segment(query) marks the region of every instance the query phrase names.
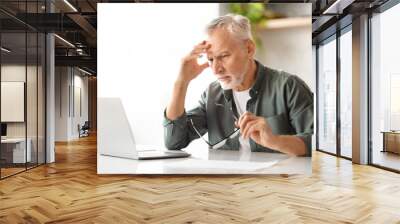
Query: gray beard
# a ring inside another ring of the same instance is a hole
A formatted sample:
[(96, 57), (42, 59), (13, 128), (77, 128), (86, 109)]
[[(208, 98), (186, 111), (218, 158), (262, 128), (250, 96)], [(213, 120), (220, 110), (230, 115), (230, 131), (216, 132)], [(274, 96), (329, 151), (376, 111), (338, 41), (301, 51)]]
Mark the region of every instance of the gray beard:
[(236, 86), (241, 84), (244, 80), (244, 76), (240, 81), (241, 82), (235, 83), (235, 82), (233, 79), (229, 84), (229, 85), (222, 83), (224, 82), (218, 81), (220, 85), (223, 90), (229, 90), (233, 89), (233, 85), (237, 84), (236, 85)]
[(228, 90), (232, 89), (231, 85), (227, 85), (219, 81), (219, 83), (222, 89), (224, 90)]

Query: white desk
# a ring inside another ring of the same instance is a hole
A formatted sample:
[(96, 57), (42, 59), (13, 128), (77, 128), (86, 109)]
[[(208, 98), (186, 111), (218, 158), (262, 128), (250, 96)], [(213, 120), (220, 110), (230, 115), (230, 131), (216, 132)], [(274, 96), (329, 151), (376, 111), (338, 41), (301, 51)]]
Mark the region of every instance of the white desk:
[(31, 139), (27, 137), (27, 147), (25, 152), (25, 138), (7, 138), (5, 139), (1, 139), (1, 144), (6, 146), (10, 145), (14, 146), (12, 150), (13, 151), (12, 156), (13, 154), (13, 158), (12, 163), (25, 163), (26, 157), (28, 162), (32, 161), (31, 160)]
[(311, 157), (293, 157), (278, 153), (274, 153), (252, 152), (248, 158), (241, 158), (239, 151), (225, 150), (209, 150), (204, 146), (196, 146), (188, 146), (184, 151), (193, 154), (188, 158), (153, 160), (137, 160), (127, 159), (105, 156), (98, 154), (97, 159), (97, 170), (98, 174), (307, 174), (311, 174)]

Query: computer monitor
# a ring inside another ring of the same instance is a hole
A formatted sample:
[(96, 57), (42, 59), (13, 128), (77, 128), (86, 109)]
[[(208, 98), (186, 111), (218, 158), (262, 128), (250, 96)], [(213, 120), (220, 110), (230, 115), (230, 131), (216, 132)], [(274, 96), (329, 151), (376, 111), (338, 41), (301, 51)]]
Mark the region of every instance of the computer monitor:
[(2, 138), (3, 136), (7, 136), (7, 124), (5, 123), (1, 123), (1, 134)]

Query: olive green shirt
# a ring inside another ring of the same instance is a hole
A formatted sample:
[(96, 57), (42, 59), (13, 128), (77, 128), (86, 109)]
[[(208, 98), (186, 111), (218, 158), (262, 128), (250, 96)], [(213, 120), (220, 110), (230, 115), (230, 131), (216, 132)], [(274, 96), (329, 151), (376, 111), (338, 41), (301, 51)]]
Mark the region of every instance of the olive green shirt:
[[(256, 74), (256, 80), (250, 91), (250, 98), (247, 103), (246, 110), (258, 116), (264, 117), (271, 128), (273, 133), (279, 135), (294, 135), (300, 137), (305, 143), (307, 149), (306, 156), (311, 156), (311, 142), (313, 131), (313, 94), (303, 80), (295, 76), (282, 71), (278, 71), (264, 66), (256, 60), (257, 67)], [(195, 132), (189, 119), (192, 119), (197, 130), (203, 135), (208, 132), (209, 143), (214, 144), (225, 138), (235, 130), (233, 113), (236, 113), (236, 107), (233, 99), (232, 90), (223, 90), (217, 80), (216, 81), (211, 83), (207, 89), (202, 94), (197, 107), (189, 111), (185, 111), (181, 116), (174, 120), (169, 120), (166, 116), (164, 110), (164, 141), (167, 148), (171, 150), (176, 150), (184, 148), (193, 140), (199, 138), (198, 134)], [(239, 136), (228, 140), (220, 149), (239, 150)], [(250, 143), (251, 151), (264, 152), (279, 152), (262, 146), (256, 143), (250, 138)]]

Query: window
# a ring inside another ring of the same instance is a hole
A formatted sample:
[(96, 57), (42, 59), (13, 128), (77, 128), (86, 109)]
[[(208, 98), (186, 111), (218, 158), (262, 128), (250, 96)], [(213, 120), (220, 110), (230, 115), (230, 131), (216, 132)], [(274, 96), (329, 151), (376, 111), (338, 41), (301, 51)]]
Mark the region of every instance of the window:
[(370, 132), (371, 132), (372, 147), (371, 152), (371, 162), (373, 164), (400, 171), (400, 102), (399, 98), (400, 94), (400, 64), (398, 60), (398, 55), (400, 51), (400, 34), (398, 31), (398, 21), (400, 21), (400, 6), (399, 4), (379, 14), (374, 14), (371, 20), (371, 80), (370, 119), (372, 123)]
[(336, 41), (333, 36), (332, 40), (326, 43), (319, 46), (318, 51), (318, 106), (317, 110), (318, 116), (318, 149), (328, 152), (332, 153), (336, 153), (336, 91)]
[(344, 33), (340, 37), (340, 154), (345, 157), (352, 158), (352, 38), (351, 25), (348, 31), (345, 29)]

